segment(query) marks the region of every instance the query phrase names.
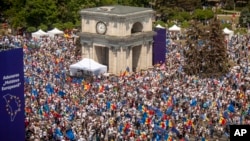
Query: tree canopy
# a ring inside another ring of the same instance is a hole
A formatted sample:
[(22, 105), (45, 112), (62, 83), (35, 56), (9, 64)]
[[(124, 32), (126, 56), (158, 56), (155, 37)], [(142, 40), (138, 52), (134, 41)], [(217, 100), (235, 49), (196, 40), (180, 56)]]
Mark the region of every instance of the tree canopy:
[[(21, 27), (31, 31), (38, 28), (49, 29), (56, 27), (60, 29), (74, 28), (80, 26), (80, 17), (79, 13), (80, 9), (106, 5), (111, 5), (115, 4), (132, 6), (147, 7), (152, 7), (157, 13), (158, 20), (165, 22), (165, 23), (170, 20), (176, 20), (179, 22), (185, 22), (191, 20), (189, 19), (206, 20), (213, 18), (213, 13), (210, 9), (204, 10), (202, 8), (203, 3), (207, 0), (44, 0), (0, 0), (0, 11), (4, 11), (0, 15), (0, 22), (7, 22), (11, 27), (15, 29)], [(240, 19), (241, 23), (245, 25), (248, 23), (249, 15), (249, 6), (246, 5), (247, 9)], [(226, 0), (228, 1), (226, 5), (227, 9), (232, 9), (232, 0)]]
[(80, 26), (80, 17), (79, 13), (80, 9), (93, 7), (97, 6), (108, 5), (119, 4), (123, 5), (138, 6), (149, 7), (149, 0), (44, 0), (2, 0), (0, 3), (0, 11), (3, 11), (3, 15), (0, 15), (1, 17), (5, 17), (3, 21), (8, 23), (12, 28), (16, 28), (23, 27), (30, 31), (38, 28), (47, 29), (51, 29), (56, 26), (60, 29), (65, 29), (72, 28)]
[(187, 38), (188, 36), (186, 43), (187, 47), (185, 50), (184, 57), (185, 55), (185, 61), (184, 70), (187, 74), (192, 75), (198, 75), (202, 77), (219, 77), (229, 72), (229, 59), (227, 53), (227, 49), (224, 41), (224, 37), (222, 32), (222, 28), (219, 21), (215, 18), (214, 18), (209, 26), (204, 26), (200, 23), (196, 21), (192, 23), (190, 28), (187, 33)]

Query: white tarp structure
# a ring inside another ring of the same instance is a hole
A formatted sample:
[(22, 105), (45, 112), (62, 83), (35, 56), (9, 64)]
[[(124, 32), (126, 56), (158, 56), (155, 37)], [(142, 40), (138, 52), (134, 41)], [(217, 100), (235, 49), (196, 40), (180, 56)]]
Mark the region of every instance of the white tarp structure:
[(85, 74), (92, 75), (97, 75), (107, 73), (107, 66), (100, 64), (91, 59), (87, 58), (84, 58), (84, 59), (74, 64), (70, 65), (70, 75), (73, 76), (80, 76)]
[(47, 36), (48, 34), (42, 30), (40, 29), (37, 31), (32, 33), (32, 37), (35, 38), (39, 38), (43, 36)]
[(227, 35), (228, 35), (229, 39), (232, 39), (230, 38), (234, 35), (234, 31), (230, 30), (229, 29), (225, 27), (223, 30), (223, 33)]
[(181, 28), (175, 25), (174, 25), (167, 30), (171, 31), (181, 31)]
[(64, 33), (64, 32), (56, 28), (53, 29), (47, 32), (48, 33), (50, 37), (54, 37), (56, 35), (63, 35)]
[(164, 27), (159, 24), (155, 27), (158, 28), (166, 29), (164, 28), (166, 27)]

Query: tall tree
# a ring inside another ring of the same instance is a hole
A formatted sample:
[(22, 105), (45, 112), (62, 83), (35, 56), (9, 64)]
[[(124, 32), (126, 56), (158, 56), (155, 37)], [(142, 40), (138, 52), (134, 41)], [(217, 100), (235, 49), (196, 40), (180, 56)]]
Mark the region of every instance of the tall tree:
[(209, 26), (205, 27), (200, 24), (197, 22), (192, 22), (191, 27), (187, 33), (187, 37), (188, 37), (186, 44), (187, 49), (186, 47), (184, 54), (185, 59), (184, 70), (188, 75), (198, 75), (204, 77), (218, 77), (225, 74), (229, 71), (229, 59), (227, 53), (227, 49), (224, 41), (224, 37), (220, 23), (216, 18), (214, 18)]
[(219, 77), (229, 72), (229, 60), (227, 52), (227, 48), (224, 40), (224, 36), (222, 30), (219, 20), (216, 19), (218, 18), (214, 18), (209, 26), (209, 31), (207, 37), (206, 43), (203, 49), (203, 54), (202, 54), (204, 59), (202, 63), (204, 64), (202, 64), (205, 69), (203, 69), (203, 76), (210, 77)]
[(199, 45), (199, 41), (203, 39), (204, 36), (201, 35), (205, 32), (204, 31), (202, 25), (202, 24), (196, 21), (193, 21), (191, 24), (190, 29), (188, 29), (187, 33), (186, 48), (184, 54), (185, 62), (184, 67), (183, 67), (185, 72), (189, 75), (197, 75), (199, 74), (201, 70), (200, 70), (202, 62), (201, 50), (201, 46)]
[(27, 24), (26, 20), (25, 19), (25, 14), (26, 14), (24, 9), (22, 8), (25, 6), (26, 2), (26, 0), (4, 0), (2, 1), (3, 7), (1, 4), (1, 9), (6, 10), (4, 11), (3, 12), (4, 16), (7, 20), (7, 21), (13, 28), (22, 27), (26, 26)]
[(45, 25), (49, 27), (52, 26), (53, 23), (57, 22), (58, 18), (57, 18), (59, 14), (57, 10), (56, 4), (54, 0), (45, 0), (47, 1), (41, 0), (28, 0), (24, 8), (25, 12), (25, 16), (28, 26), (32, 26), (37, 27), (41, 25)]

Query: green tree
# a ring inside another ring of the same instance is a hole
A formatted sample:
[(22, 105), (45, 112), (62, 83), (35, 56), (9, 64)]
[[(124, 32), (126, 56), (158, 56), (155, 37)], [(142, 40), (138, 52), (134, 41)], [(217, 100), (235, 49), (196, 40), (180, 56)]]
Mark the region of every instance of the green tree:
[(7, 18), (9, 23), (15, 28), (20, 27), (36, 27), (36, 28), (41, 25), (46, 25), (49, 29), (53, 28), (54, 24), (57, 23), (63, 23), (72, 22), (75, 26), (79, 26), (80, 17), (79, 12), (80, 9), (92, 7), (96, 6), (98, 4), (98, 0), (92, 1), (94, 0), (45, 0), (47, 1), (39, 0), (4, 0), (0, 2), (0, 5), (1, 3), (0, 9), (4, 9), (4, 17), (6, 17)]
[[(110, 5), (117, 4), (117, 1), (113, 0), (100, 0), (100, 5), (104, 5), (105, 6)], [(126, 1), (129, 2), (128, 0)]]
[(159, 25), (158, 24), (162, 26), (162, 27), (166, 27), (166, 24), (162, 21), (159, 20), (155, 22), (154, 25), (155, 26)]
[(35, 32), (37, 29), (34, 27), (31, 26), (27, 28), (27, 32), (32, 33), (30, 32)]
[(153, 0), (134, 0), (133, 3), (134, 1), (133, 6), (146, 7), (150, 7), (150, 2), (155, 1)]
[(64, 25), (61, 23), (54, 23), (53, 26), (53, 28), (57, 28), (61, 30), (65, 29), (64, 28)]
[(233, 0), (226, 0), (225, 7), (226, 10), (234, 10), (235, 6), (235, 1)]
[(74, 28), (74, 24), (71, 22), (67, 22), (65, 23), (64, 24), (64, 29), (73, 29)]
[(245, 8), (243, 9), (242, 10), (239, 18), (239, 22), (243, 27), (247, 27), (250, 22), (250, 12), (249, 8)]
[(201, 47), (199, 46), (199, 42), (201, 39), (202, 41), (204, 36), (201, 36), (204, 34), (204, 30), (202, 24), (197, 21), (192, 21), (190, 27), (187, 32), (186, 48), (187, 47), (184, 52), (185, 62), (184, 66), (183, 67), (186, 74), (191, 75), (197, 75), (199, 74), (201, 70), (202, 60), (201, 51)]
[(24, 8), (25, 10), (26, 15), (26, 19), (28, 26), (33, 26), (37, 27), (42, 24), (44, 25), (48, 25), (46, 26), (51, 27), (53, 23), (57, 22), (58, 18), (57, 18), (59, 14), (57, 11), (57, 9), (56, 4), (54, 0), (45, 0), (47, 1), (41, 0), (28, 0)]
[(204, 9), (196, 9), (193, 14), (193, 18), (198, 20), (202, 20), (200, 21), (205, 20), (206, 20), (210, 19), (214, 17), (214, 14), (212, 10), (210, 9), (202, 10)]
[(42, 25), (38, 26), (38, 29), (42, 29), (43, 31), (47, 31), (48, 30), (48, 26), (44, 24), (40, 24)]
[(186, 11), (192, 11), (196, 9), (197, 8), (201, 8), (201, 1), (199, 0), (176, 0), (176, 3), (178, 7), (180, 7)]
[(198, 75), (202, 77), (219, 77), (225, 74), (229, 71), (229, 59), (227, 54), (227, 50), (226, 46), (224, 42), (224, 37), (220, 23), (215, 17), (211, 22), (211, 24), (207, 27), (205, 27), (201, 24), (195, 21), (192, 23), (190, 28), (187, 33), (187, 39), (186, 43), (187, 47), (184, 52), (185, 61), (184, 70), (188, 75)]
[(192, 17), (191, 16), (190, 12), (180, 12), (179, 14), (182, 18), (183, 16), (183, 19), (187, 21), (191, 20)]
[(229, 59), (227, 53), (227, 49), (226, 45), (224, 41), (224, 37), (221, 26), (219, 20), (216, 19), (218, 18), (214, 18), (209, 26), (208, 31), (209, 29), (208, 35), (205, 35), (208, 37), (204, 46), (202, 50), (203, 61), (202, 62), (202, 75), (205, 77), (219, 77), (229, 72)]
[(181, 27), (184, 28), (189, 28), (190, 24), (188, 21), (184, 21), (181, 23)]
[(23, 27), (27, 25), (27, 23), (25, 19), (26, 12), (24, 11), (23, 7), (25, 6), (26, 0), (21, 0), (23, 1), (17, 0), (5, 0), (1, 1), (3, 5), (1, 5), (1, 9), (5, 10), (3, 12), (4, 17), (7, 18), (8, 23), (14, 28)]

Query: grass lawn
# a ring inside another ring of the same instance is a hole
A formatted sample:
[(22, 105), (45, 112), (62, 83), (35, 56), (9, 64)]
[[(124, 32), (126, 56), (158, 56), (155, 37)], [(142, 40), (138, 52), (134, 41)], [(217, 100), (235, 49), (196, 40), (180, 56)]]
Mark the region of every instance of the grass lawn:
[[(232, 14), (219, 14), (217, 15), (218, 19), (228, 21), (226, 20), (231, 21), (232, 21)], [(237, 14), (235, 17), (235, 23), (238, 24), (239, 22), (239, 17)]]

